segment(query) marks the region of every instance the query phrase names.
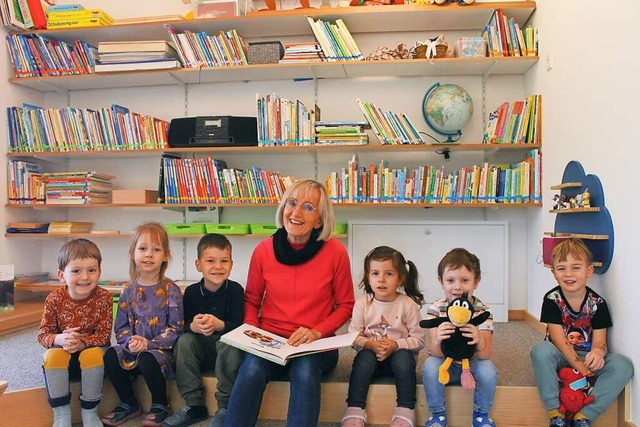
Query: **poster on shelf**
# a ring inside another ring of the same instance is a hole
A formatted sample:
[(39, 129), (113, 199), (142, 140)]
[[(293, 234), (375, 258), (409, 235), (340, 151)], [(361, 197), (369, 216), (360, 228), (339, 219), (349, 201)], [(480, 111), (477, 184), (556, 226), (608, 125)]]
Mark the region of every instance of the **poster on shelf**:
[(14, 265), (0, 265), (0, 311), (10, 310), (14, 309)]

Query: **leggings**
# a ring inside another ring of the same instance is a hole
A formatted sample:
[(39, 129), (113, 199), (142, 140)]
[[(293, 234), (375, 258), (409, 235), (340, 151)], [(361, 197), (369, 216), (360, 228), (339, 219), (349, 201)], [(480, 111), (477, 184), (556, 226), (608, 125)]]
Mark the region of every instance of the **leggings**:
[(164, 405), (168, 404), (166, 388), (166, 380), (157, 361), (151, 353), (143, 352), (138, 356), (137, 366), (130, 370), (125, 369), (121, 366), (116, 352), (113, 348), (109, 348), (106, 353), (104, 358), (105, 370), (110, 380), (119, 397), (121, 402), (128, 403), (135, 403), (136, 400), (132, 384), (132, 382), (138, 374), (142, 375), (151, 393), (152, 403)]

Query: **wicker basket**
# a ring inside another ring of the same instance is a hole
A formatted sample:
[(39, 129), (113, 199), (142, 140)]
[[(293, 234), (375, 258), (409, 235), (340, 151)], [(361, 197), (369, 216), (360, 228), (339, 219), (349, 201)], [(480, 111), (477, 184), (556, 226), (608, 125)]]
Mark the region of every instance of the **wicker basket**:
[(248, 51), (247, 60), (249, 64), (260, 64), (279, 63), (279, 61), (284, 55), (284, 49), (282, 44), (278, 41), (266, 41), (264, 42), (250, 42), (248, 45)]
[[(412, 54), (414, 59), (426, 59), (427, 45), (421, 44), (412, 49)], [(433, 58), (444, 58), (449, 47), (445, 44), (437, 44), (436, 47), (436, 54)]]

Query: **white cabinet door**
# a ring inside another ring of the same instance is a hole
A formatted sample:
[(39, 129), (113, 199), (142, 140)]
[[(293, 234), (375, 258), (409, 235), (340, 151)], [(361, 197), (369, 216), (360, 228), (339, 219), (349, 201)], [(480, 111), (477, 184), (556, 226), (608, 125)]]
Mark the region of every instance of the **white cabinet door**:
[[(443, 293), (437, 279), (437, 265), (444, 255), (453, 248), (462, 247), (479, 257), (481, 269), (481, 281), (474, 294), (491, 307), (495, 321), (507, 321), (508, 311), (508, 224), (504, 222), (479, 221), (475, 222), (428, 222), (354, 221), (349, 223), (349, 250), (357, 297), (362, 295), (362, 291), (357, 287), (363, 276), (365, 256), (376, 246), (385, 245), (395, 248), (416, 265), (419, 273), (419, 283), (426, 301), (431, 302), (441, 297)], [(426, 305), (422, 312), (426, 314)]]

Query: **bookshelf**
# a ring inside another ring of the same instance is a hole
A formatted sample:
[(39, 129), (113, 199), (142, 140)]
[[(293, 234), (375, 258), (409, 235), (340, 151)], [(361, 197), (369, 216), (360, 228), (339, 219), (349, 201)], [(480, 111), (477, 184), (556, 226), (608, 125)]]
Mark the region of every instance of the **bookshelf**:
[(549, 212), (557, 215), (553, 232), (544, 232), (545, 236), (556, 237), (572, 237), (582, 239), (593, 254), (594, 260), (595, 274), (602, 274), (606, 272), (612, 260), (614, 240), (614, 233), (612, 220), (608, 210), (605, 205), (604, 191), (601, 183), (597, 176), (592, 174), (586, 174), (581, 164), (576, 161), (570, 161), (565, 168), (561, 184), (550, 186), (551, 190), (559, 190), (561, 195), (571, 198), (586, 191), (590, 192), (590, 207), (576, 207), (550, 210)]
[[(292, 87), (300, 80), (312, 80), (316, 101), (322, 94), (325, 83), (384, 77), (396, 81), (422, 78), (426, 76), (471, 79), (480, 90), (477, 99), (482, 101), (475, 114), (485, 115), (485, 82), (490, 79), (520, 79), (538, 63), (539, 57), (446, 58), (427, 60), (361, 61), (291, 64), (265, 64), (172, 70), (140, 71), (79, 75), (15, 78), (7, 70), (8, 81), (18, 89), (25, 89), (25, 99), (34, 89), (51, 106), (89, 105), (91, 98), (100, 97), (103, 104), (124, 102), (112, 98), (130, 89), (135, 94), (149, 94), (149, 98), (131, 106), (132, 111), (147, 112), (144, 106), (154, 106), (155, 98), (162, 91), (179, 106), (162, 115), (151, 109), (150, 114), (165, 118), (203, 114), (203, 106), (194, 103), (200, 87), (230, 85), (252, 96), (264, 86), (274, 84), (281, 88)], [(321, 181), (328, 171), (343, 167), (345, 157), (354, 154), (377, 159), (391, 157), (397, 162), (406, 160), (445, 163), (444, 152), (457, 156), (470, 164), (495, 158), (500, 162), (522, 158), (529, 150), (541, 148), (541, 144), (480, 144), (482, 129), (471, 139), (459, 144), (433, 144), (402, 146), (382, 146), (375, 143), (365, 146), (172, 148), (161, 150), (138, 150), (6, 153), (6, 159), (34, 159), (55, 169), (72, 170), (86, 164), (94, 170), (112, 164), (127, 172), (138, 166), (156, 172), (156, 178), (144, 180), (143, 188), (157, 188), (157, 169), (161, 153), (174, 153), (186, 156), (227, 156), (266, 165), (265, 169), (297, 167), (296, 177), (314, 176)], [(342, 19), (354, 36), (391, 38), (409, 33), (415, 40), (422, 31), (480, 34), (494, 9), (499, 8), (523, 26), (536, 8), (534, 1), (477, 3), (470, 6), (407, 5), (381, 8), (375, 7), (326, 8), (252, 13), (248, 16), (169, 22), (179, 31), (204, 31), (210, 34), (234, 28), (248, 41), (284, 38), (314, 39), (306, 16), (326, 20)], [(197, 204), (6, 205), (5, 213), (16, 216), (30, 209), (30, 215), (48, 219), (52, 216), (73, 220), (95, 219), (96, 228), (116, 229), (114, 216), (121, 217), (123, 222), (118, 235), (4, 236), (17, 242), (79, 237), (98, 238), (112, 246), (111, 252), (122, 249), (123, 240), (134, 226), (144, 218), (172, 222), (190, 206), (214, 206), (223, 209), (225, 215), (240, 216), (242, 221), (255, 222), (256, 217), (272, 219), (277, 204)], [(462, 204), (440, 203), (387, 203), (381, 204), (335, 203), (337, 216), (343, 221), (380, 215), (384, 218), (421, 217), (427, 212), (442, 211), (434, 217), (447, 218), (451, 215), (476, 219), (491, 217), (499, 210), (509, 211), (508, 217), (522, 216), (518, 209), (542, 207), (541, 203), (474, 203)], [(46, 30), (37, 34), (70, 42), (79, 39), (95, 44), (99, 41), (152, 40), (171, 40), (162, 21), (94, 28)], [(182, 251), (175, 249), (182, 278), (189, 276), (193, 258), (186, 246), (194, 246), (192, 236), (171, 236), (184, 240)], [(257, 236), (233, 236), (234, 245), (240, 246), (241, 260), (246, 262)], [(243, 282), (241, 262), (236, 262), (239, 282)], [(322, 106), (324, 115), (331, 107)], [(464, 213), (448, 213), (464, 209)], [(228, 165), (236, 167), (232, 159)]]

